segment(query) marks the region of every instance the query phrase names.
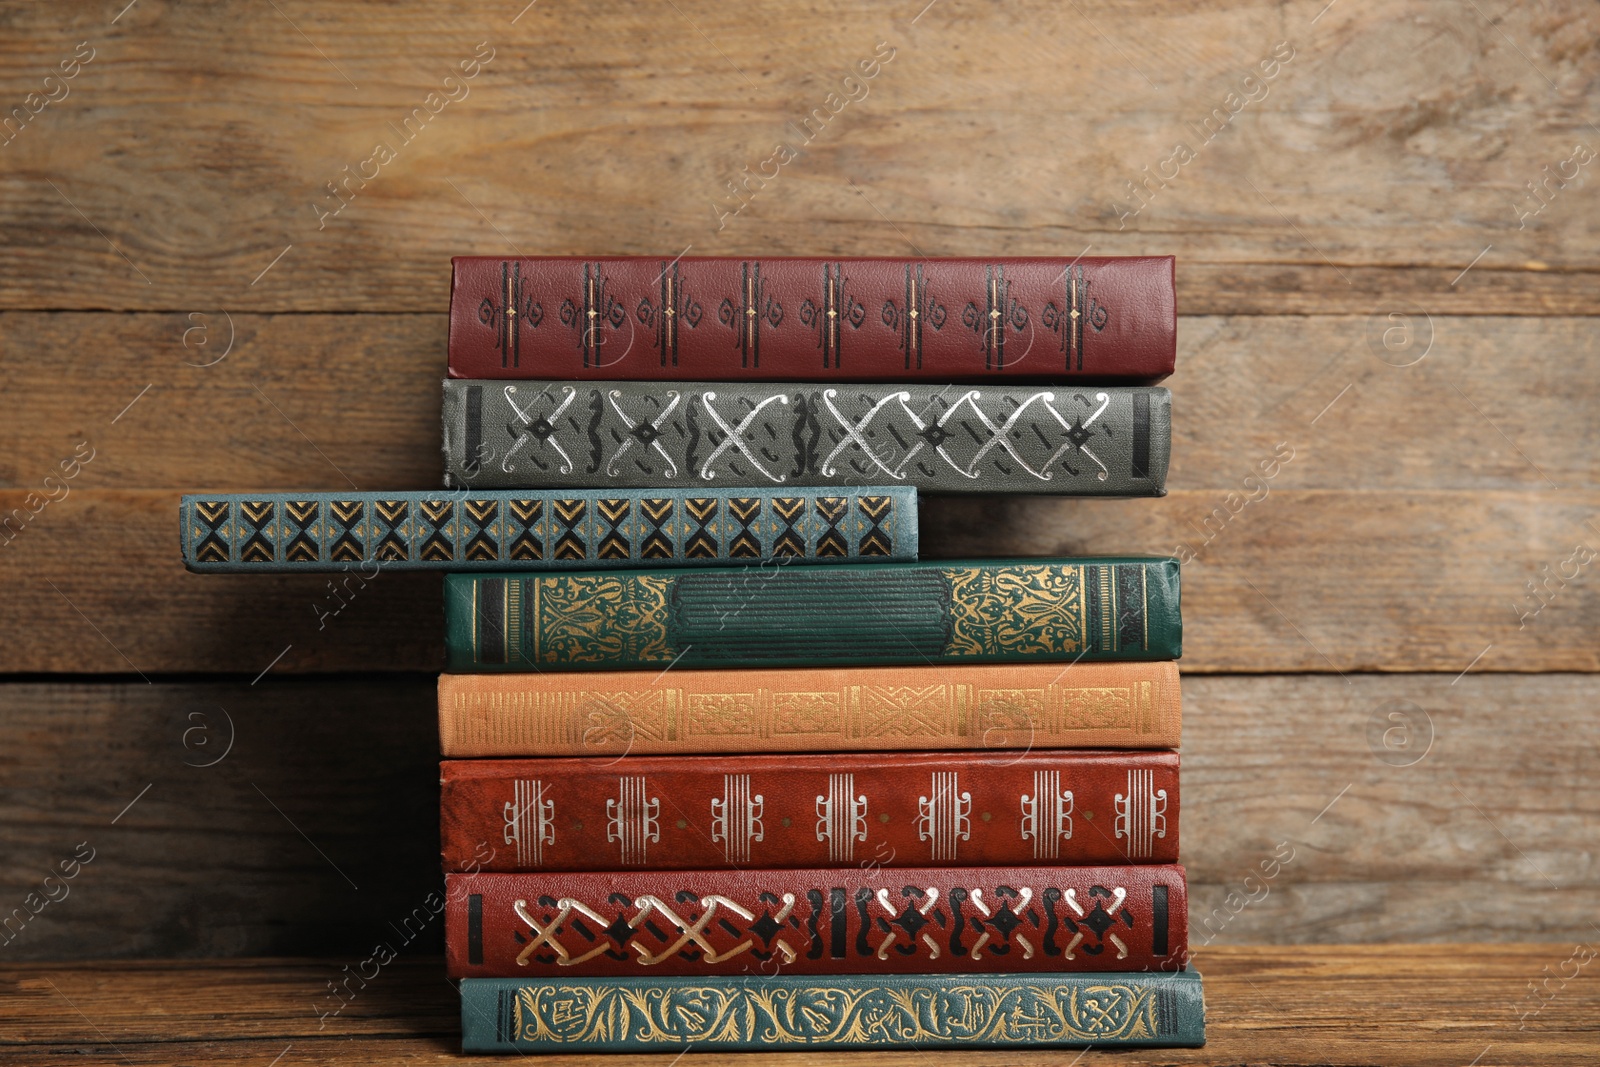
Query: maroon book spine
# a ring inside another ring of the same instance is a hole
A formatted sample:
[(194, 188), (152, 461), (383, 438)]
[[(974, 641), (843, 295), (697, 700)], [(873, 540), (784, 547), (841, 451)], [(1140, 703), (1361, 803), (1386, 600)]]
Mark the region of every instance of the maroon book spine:
[[(1178, 969), (1187, 957), (1187, 908), (1184, 870), (1177, 865), (1105, 867), (943, 868), (575, 873), (447, 874), (446, 961), (450, 976), (524, 978), (715, 975), (1094, 972)], [(635, 796), (617, 809), (619, 824), (595, 833), (647, 834), (640, 821), (641, 801)]]
[(448, 372), (456, 378), (633, 381), (1053, 381), (1154, 382), (1172, 373), (1177, 346), (1173, 257), (1020, 258), (980, 259), (657, 257), (454, 258)]
[[(1179, 755), (1169, 751), (1044, 751), (996, 752), (559, 758), (446, 761), (442, 764), (441, 839), (445, 871), (598, 871), (624, 869), (723, 869), (791, 866), (813, 868), (928, 866), (947, 862), (970, 866), (1018, 867), (1032, 864), (1169, 863), (1177, 861), (1179, 844)], [(638, 838), (599, 835), (609, 816), (636, 793), (651, 811), (649, 833)], [(947, 814), (954, 833), (936, 836), (932, 829)]]

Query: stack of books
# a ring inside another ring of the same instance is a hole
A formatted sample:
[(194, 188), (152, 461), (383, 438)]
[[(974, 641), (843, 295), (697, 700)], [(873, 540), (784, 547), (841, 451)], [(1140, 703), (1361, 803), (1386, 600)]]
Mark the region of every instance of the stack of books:
[(185, 557), (195, 569), (339, 568), (367, 561), (444, 569), (447, 665), (439, 685), (447, 969), (459, 985), (467, 1052), (1200, 1045), (1204, 1037), (1199, 976), (1187, 968), (1187, 891), (1178, 853), (1181, 616), (1177, 560), (1141, 558), (926, 561), (917, 558), (918, 493), (1160, 496), (1170, 449), (1170, 394), (1151, 383), (1171, 372), (1176, 346), (1172, 259), (869, 260), (576, 258), (455, 260), (443, 433), (446, 492), (188, 498), (183, 502)]

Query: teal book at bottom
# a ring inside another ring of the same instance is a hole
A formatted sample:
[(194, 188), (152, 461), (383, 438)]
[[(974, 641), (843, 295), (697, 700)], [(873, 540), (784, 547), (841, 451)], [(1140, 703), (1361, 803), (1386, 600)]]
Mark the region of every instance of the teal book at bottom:
[(999, 975), (774, 976), (761, 978), (465, 979), (460, 982), (464, 1052), (638, 1052), (693, 1048), (697, 1051), (914, 1048), (1196, 1047), (1204, 1044), (1204, 1005), (1198, 972), (1106, 973)]

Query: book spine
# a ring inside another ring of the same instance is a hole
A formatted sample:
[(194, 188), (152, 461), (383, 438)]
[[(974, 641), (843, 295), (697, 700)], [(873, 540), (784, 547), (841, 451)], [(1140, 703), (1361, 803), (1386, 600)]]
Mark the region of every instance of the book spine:
[(1170, 451), (1170, 393), (1161, 387), (904, 384), (819, 385), (688, 382), (628, 382), (605, 386), (579, 381), (503, 382), (449, 379), (443, 383), (442, 420), (446, 485), (482, 488), (592, 488), (856, 486), (898, 484), (941, 493), (1020, 493), (1089, 496), (1162, 496)]
[(702, 490), (616, 490), (206, 494), (183, 496), (180, 506), (180, 534), (185, 565), (192, 571), (353, 571), (374, 578), (380, 569), (469, 571), (510, 569), (536, 571), (684, 565), (747, 565), (753, 561), (841, 562), (865, 559), (915, 560), (917, 549), (917, 497), (914, 489), (894, 487), (826, 491)]
[[(1185, 874), (1180, 866), (1091, 867), (722, 870), (447, 874), (446, 957), (450, 977), (578, 977), (952, 973), (957, 974), (1179, 970), (1188, 956)], [(673, 817), (639, 781), (627, 777), (603, 824), (586, 824), (589, 839), (615, 841), (642, 854), (657, 847), (657, 824)], [(929, 800), (925, 831), (934, 837), (959, 834), (956, 818), (965, 801), (959, 794), (937, 791)]]
[(498, 379), (800, 381), (1081, 379), (1152, 381), (1171, 373), (1175, 359), (1176, 312), (1173, 258), (860, 259), (685, 257), (535, 258), (462, 257), (454, 259), (448, 363), (452, 377)]
[[(606, 871), (638, 866), (656, 869), (961, 865), (1015, 867), (1031, 864), (1172, 863), (1179, 857), (1179, 759), (1175, 752), (998, 752), (823, 756), (819, 755), (447, 761), (441, 767), (441, 845), (445, 871)], [(574, 826), (600, 827), (633, 789), (659, 803), (661, 813), (647, 848), (632, 849), (629, 840), (572, 830)], [(945, 812), (951, 815), (950, 834), (929, 834)]]
[(1001, 1049), (1155, 1047), (1199, 1047), (1206, 1041), (1201, 976), (1192, 970), (1158, 974), (1098, 973), (1059, 975), (793, 977), (782, 975), (752, 979), (630, 977), (623, 979), (467, 979), (460, 982), (463, 1052), (568, 1052), (761, 1051), (806, 1049)]
[(448, 665), (454, 671), (511, 671), (794, 666), (1177, 659), (1182, 654), (1178, 562), (1170, 559), (1087, 559), (876, 564), (646, 572), (631, 571), (543, 576), (450, 574), (444, 579)]
[(441, 753), (448, 758), (515, 757), (575, 757), (607, 764), (622, 756), (740, 753), (991, 750), (996, 761), (1012, 758), (1017, 750), (1105, 748), (1177, 748), (1181, 724), (1181, 696), (1176, 663), (1166, 662), (930, 666), (744, 670), (738, 669), (516, 674), (445, 674), (438, 680)]

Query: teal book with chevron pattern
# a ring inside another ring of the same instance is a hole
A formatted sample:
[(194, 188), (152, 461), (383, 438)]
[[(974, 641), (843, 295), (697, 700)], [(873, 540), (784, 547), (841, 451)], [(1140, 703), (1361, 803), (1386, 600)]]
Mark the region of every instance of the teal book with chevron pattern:
[(1092, 558), (916, 562), (782, 567), (781, 561), (740, 569), (627, 570), (536, 576), (509, 574), (449, 574), (444, 581), (448, 668), (456, 672), (981, 663), (1173, 660), (1182, 655), (1178, 560), (1161, 558)]
[(543, 978), (461, 980), (462, 1051), (472, 1053), (682, 1052), (925, 1049), (1003, 1049), (1157, 1047), (1199, 1047), (1206, 1041), (1201, 975), (1190, 970), (1176, 972), (978, 975), (802, 976), (574, 979)]
[(247, 572), (344, 571), (361, 564), (406, 570), (514, 570), (549, 571), (631, 567), (742, 565), (764, 561), (794, 562), (916, 559), (918, 538), (916, 491), (898, 487), (834, 490), (608, 490), (193, 494), (181, 498), (180, 531), (184, 563), (192, 571)]

